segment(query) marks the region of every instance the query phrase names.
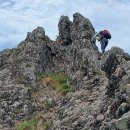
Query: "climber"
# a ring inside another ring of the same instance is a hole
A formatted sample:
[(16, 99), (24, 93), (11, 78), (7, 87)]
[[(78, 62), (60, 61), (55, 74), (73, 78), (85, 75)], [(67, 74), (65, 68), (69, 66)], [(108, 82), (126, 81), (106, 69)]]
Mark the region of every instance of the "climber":
[(109, 31), (107, 30), (103, 30), (99, 32), (98, 32), (92, 37), (91, 42), (96, 38), (96, 40), (100, 41), (102, 53), (106, 52), (105, 51), (105, 49), (108, 44), (108, 39), (111, 39), (111, 35)]

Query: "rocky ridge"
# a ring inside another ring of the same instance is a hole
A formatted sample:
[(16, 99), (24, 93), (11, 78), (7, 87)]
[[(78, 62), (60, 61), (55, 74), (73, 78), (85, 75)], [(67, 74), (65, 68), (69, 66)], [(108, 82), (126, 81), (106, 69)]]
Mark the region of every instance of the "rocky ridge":
[[(73, 22), (66, 16), (61, 16), (58, 26), (59, 30), (59, 35), (56, 41), (52, 41), (49, 37), (45, 35), (45, 31), (42, 27), (38, 27), (33, 31), (28, 33), (26, 39), (19, 44), (16, 48), (3, 50), (5, 51), (0, 52), (0, 126), (1, 130), (8, 129), (6, 130), (16, 129), (15, 126), (20, 120), (27, 120), (33, 117), (38, 112), (44, 113), (44, 118), (50, 122), (49, 130), (130, 130), (130, 56), (121, 49), (117, 47), (114, 47), (106, 52), (102, 55), (99, 51), (95, 43), (90, 41), (95, 32), (94, 28), (89, 19), (86, 18), (76, 12), (73, 16)], [(38, 76), (43, 75), (60, 73), (60, 72), (64, 73), (71, 78), (75, 88), (74, 92), (67, 93), (66, 95), (60, 95), (54, 90), (44, 83), (38, 80)]]

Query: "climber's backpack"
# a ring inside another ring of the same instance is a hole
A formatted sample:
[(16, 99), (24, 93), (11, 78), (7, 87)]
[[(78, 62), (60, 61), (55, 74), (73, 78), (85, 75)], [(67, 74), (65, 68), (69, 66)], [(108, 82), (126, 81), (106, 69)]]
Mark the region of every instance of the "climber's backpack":
[(105, 38), (110, 39), (111, 39), (111, 35), (109, 31), (108, 30), (104, 30), (99, 33), (105, 37)]

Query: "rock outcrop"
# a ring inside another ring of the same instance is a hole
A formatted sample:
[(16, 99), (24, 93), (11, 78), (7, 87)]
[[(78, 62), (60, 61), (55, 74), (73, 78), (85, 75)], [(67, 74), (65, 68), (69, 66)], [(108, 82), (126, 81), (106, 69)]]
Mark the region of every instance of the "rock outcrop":
[[(19, 44), (16, 48), (3, 50), (5, 51), (0, 52), (0, 129), (14, 130), (18, 121), (27, 120), (34, 117), (38, 113), (43, 113), (44, 119), (50, 122), (47, 130), (120, 130), (130, 130), (130, 56), (121, 49), (117, 47), (114, 47), (106, 52), (102, 55), (99, 51), (95, 43), (90, 41), (95, 32), (94, 28), (89, 19), (85, 18), (80, 13), (75, 13), (71, 22), (67, 16), (61, 16), (58, 26), (59, 30), (59, 35), (56, 41), (52, 41), (45, 33), (44, 29), (42, 27), (38, 27), (33, 31), (28, 33), (26, 39)], [(69, 76), (74, 87), (74, 91), (67, 93), (64, 95), (59, 94), (56, 90), (56, 86), (59, 83), (50, 78), (42, 78), (45, 80), (40, 80), (42, 75), (44, 77), (51, 74), (56, 74), (59, 73), (63, 73)]]

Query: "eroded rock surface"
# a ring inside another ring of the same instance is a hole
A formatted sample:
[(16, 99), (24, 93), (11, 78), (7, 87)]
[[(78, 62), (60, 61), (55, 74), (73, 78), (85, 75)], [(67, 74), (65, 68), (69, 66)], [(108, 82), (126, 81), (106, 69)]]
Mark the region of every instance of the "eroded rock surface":
[[(94, 28), (89, 19), (85, 18), (80, 13), (75, 13), (71, 22), (67, 16), (61, 16), (58, 26), (59, 30), (59, 35), (56, 41), (52, 41), (45, 33), (45, 31), (42, 27), (38, 27), (33, 31), (28, 33), (26, 39), (19, 44), (16, 48), (3, 50), (5, 51), (0, 52), (0, 130), (8, 129), (7, 130), (15, 129), (15, 125), (20, 121), (29, 119), (38, 112), (44, 113), (44, 119), (51, 121), (50, 130), (121, 130), (130, 130), (130, 56), (121, 49), (117, 47), (114, 47), (102, 55), (99, 51), (95, 43), (90, 41), (95, 32)], [(76, 91), (68, 93), (65, 95), (61, 95), (47, 85), (41, 83), (39, 80), (40, 75), (46, 75), (61, 72), (67, 74), (72, 80), (75, 90)]]

